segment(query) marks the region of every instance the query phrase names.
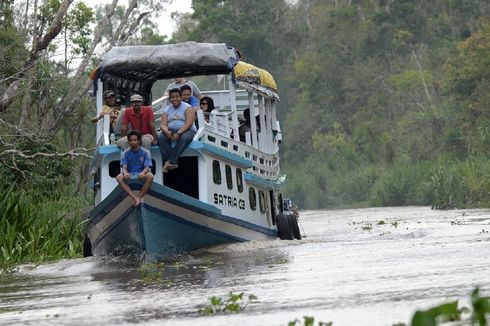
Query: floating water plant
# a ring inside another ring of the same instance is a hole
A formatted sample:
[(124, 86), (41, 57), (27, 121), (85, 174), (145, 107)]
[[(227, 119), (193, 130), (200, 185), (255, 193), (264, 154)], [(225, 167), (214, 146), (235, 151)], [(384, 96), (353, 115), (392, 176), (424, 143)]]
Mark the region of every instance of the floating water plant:
[(458, 301), (442, 304), (424, 311), (416, 311), (412, 319), (411, 326), (425, 326), (436, 325), (441, 322), (452, 321), (460, 320), (460, 312), (457, 307)]
[[(490, 313), (490, 297), (481, 297), (479, 289), (478, 287), (472, 291), (471, 298), (472, 309), (464, 307), (458, 310), (458, 301), (455, 301), (439, 305), (424, 311), (416, 311), (412, 319), (411, 326), (426, 326), (439, 325), (442, 323), (450, 321), (462, 321), (464, 324), (458, 323), (458, 325), (473, 325), (484, 326), (488, 325), (486, 316)], [(470, 319), (464, 320), (461, 319), (461, 314), (465, 312), (469, 312), (472, 311)]]
[(162, 262), (158, 263), (145, 263), (141, 265), (140, 269), (139, 269), (144, 282), (149, 283), (162, 282), (163, 280), (163, 276), (164, 264), (165, 263)]
[[(295, 321), (290, 321), (288, 324), (288, 326), (315, 326), (315, 324), (314, 317), (304, 316), (303, 317), (303, 322), (302, 322), (298, 319), (293, 320)], [(331, 322), (325, 322), (319, 321), (318, 324), (318, 326), (331, 326), (334, 324)]]
[(221, 313), (236, 313), (245, 309), (248, 305), (257, 301), (257, 297), (253, 294), (249, 295), (245, 300), (244, 297), (244, 292), (236, 294), (229, 292), (228, 297), (224, 298), (220, 297), (213, 297), (209, 298), (210, 303), (206, 307), (199, 309), (199, 314), (210, 315)]

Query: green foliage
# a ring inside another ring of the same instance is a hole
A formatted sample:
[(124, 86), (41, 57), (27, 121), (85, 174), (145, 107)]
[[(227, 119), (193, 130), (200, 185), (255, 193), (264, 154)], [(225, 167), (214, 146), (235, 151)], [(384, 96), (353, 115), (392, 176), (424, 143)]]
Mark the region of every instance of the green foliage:
[(458, 301), (442, 304), (425, 311), (416, 311), (412, 319), (411, 326), (435, 326), (441, 322), (450, 321), (460, 320), (460, 313), (457, 307)]
[(206, 307), (199, 309), (199, 314), (211, 315), (221, 313), (236, 313), (244, 310), (249, 304), (253, 304), (257, 301), (257, 297), (251, 293), (245, 300), (244, 296), (244, 292), (236, 294), (229, 292), (228, 297), (214, 297), (209, 298), (209, 303)]
[[(291, 88), (299, 90), (285, 123), (284, 132), (283, 165), (290, 179), (286, 190), (303, 208), (315, 208), (368, 202), (372, 205), (400, 205), (433, 203), (435, 207), (481, 207), (488, 204), (490, 196), (482, 191), (487, 186), (485, 169), (480, 163), (462, 168), (467, 160), (478, 162), (487, 158), (490, 151), (490, 122), (489, 71), (490, 25), (484, 18), (490, 13), (490, 6), (476, 1), (446, 3), (442, 1), (425, 2), (417, 0), (407, 1), (357, 4), (300, 1), (296, 9), (306, 14), (308, 33), (304, 33), (294, 59), (288, 63), (292, 69), (288, 77)], [(441, 167), (450, 176), (448, 180), (442, 177)], [(450, 163), (441, 163), (440, 157), (445, 157)], [(452, 173), (453, 165), (459, 168)]]
[(385, 173), (380, 174), (373, 187), (370, 192), (369, 204), (376, 206), (382, 206), (423, 205), (428, 205), (430, 202), (430, 189), (429, 184), (431, 168), (431, 162), (425, 161), (407, 165), (398, 165), (388, 168)]
[(80, 209), (88, 205), (85, 200), (73, 196), (68, 188), (56, 190), (57, 200), (37, 199), (27, 195), (23, 192), (17, 192), (15, 183), (8, 189), (0, 190), (0, 224), (4, 227), (0, 228), (0, 271), (5, 272), (13, 270), (17, 264), (29, 262), (41, 262), (64, 258), (81, 257), (83, 242), (82, 232), (85, 224), (80, 217)]
[[(68, 157), (51, 157), (39, 156), (32, 159), (23, 159), (13, 155), (11, 156), (6, 156), (0, 159), (0, 175), (4, 185), (16, 184), (26, 192), (36, 196), (49, 198), (59, 194), (52, 189), (57, 189), (64, 185), (71, 176), (75, 165), (75, 161)], [(53, 144), (39, 140), (27, 137), (19, 137), (14, 145), (12, 149), (24, 152), (30, 155), (37, 153), (50, 153), (56, 151)], [(5, 149), (0, 144), (0, 150)]]
[(486, 158), (480, 157), (465, 161), (446, 161), (439, 164), (431, 177), (430, 187), (432, 196), (431, 201), (432, 208), (442, 209), (472, 207), (474, 208), (483, 207), (488, 207), (490, 200), (488, 192), (490, 188), (490, 175), (488, 172), (490, 168), (490, 164)]
[(187, 29), (185, 33), (179, 32), (175, 34), (185, 38), (178, 41), (190, 40), (212, 42), (222, 42), (240, 49), (244, 56), (244, 61), (249, 61), (264, 68), (271, 69), (277, 67), (278, 61), (282, 56), (278, 55), (278, 51), (285, 48), (278, 46), (279, 39), (273, 36), (279, 34), (284, 34), (281, 30), (286, 23), (285, 12), (288, 7), (284, 0), (263, 1), (257, 0), (246, 1), (234, 0), (219, 1), (215, 0), (193, 0), (192, 5), (194, 11), (189, 18), (196, 24), (183, 24), (182, 28)]
[(78, 55), (87, 53), (91, 40), (92, 31), (89, 25), (94, 22), (94, 14), (93, 10), (84, 3), (79, 1), (75, 6), (68, 14), (65, 21), (65, 25), (69, 38), (72, 43), (73, 51), (76, 55)]
[(486, 315), (490, 313), (490, 297), (481, 297), (480, 294), (479, 288), (477, 288), (472, 291), (471, 297), (472, 309), (473, 307), (471, 319), (473, 324), (478, 323), (479, 326), (484, 326), (488, 325)]
[(462, 312), (471, 311), (471, 318), (468, 320), (463, 320), (464, 324), (484, 326), (488, 325), (487, 320), (487, 315), (490, 314), (490, 297), (481, 297), (479, 288), (477, 287), (471, 292), (471, 301), (472, 309), (464, 308), (458, 309), (458, 301), (444, 303), (424, 311), (416, 311), (412, 317), (411, 326), (435, 326), (448, 321), (462, 321), (461, 314)]
[(144, 263), (140, 268), (140, 272), (142, 276), (144, 281), (147, 283), (162, 283), (164, 279), (163, 278), (163, 273), (165, 265), (163, 261), (159, 263)]
[[(302, 322), (298, 319), (293, 320), (295, 321), (290, 321), (288, 324), (288, 326), (314, 326), (315, 324), (315, 322), (314, 317), (304, 316), (303, 317), (303, 322)], [(318, 326), (331, 326), (334, 324), (331, 322), (325, 322), (319, 321), (318, 324)]]
[[(13, 24), (14, 17), (12, 8), (8, 1), (2, 1), (0, 4), (0, 69), (0, 75), (1, 79), (14, 75), (22, 66), (22, 60), (27, 57), (28, 53), (26, 47), (25, 49), (26, 36), (15, 28)], [(3, 81), (0, 85), (0, 91), (5, 88)]]

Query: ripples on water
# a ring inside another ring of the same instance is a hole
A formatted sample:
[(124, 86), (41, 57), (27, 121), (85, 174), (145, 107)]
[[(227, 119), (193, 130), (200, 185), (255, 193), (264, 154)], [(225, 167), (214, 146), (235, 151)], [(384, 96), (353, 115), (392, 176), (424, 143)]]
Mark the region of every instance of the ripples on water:
[[(434, 211), (426, 207), (404, 207), (302, 212), (300, 221), (306, 237), (300, 241), (261, 241), (219, 246), (195, 252), (172, 261), (165, 261), (163, 266), (150, 268), (115, 259), (94, 258), (64, 261), (40, 266), (23, 266), (15, 275), (2, 275), (0, 281), (0, 325), (91, 325), (98, 323), (104, 325), (139, 324), (152, 325), (286, 325), (289, 321), (306, 316), (314, 316), (316, 321), (332, 321), (334, 326), (351, 325), (391, 325), (398, 322), (408, 323), (413, 312), (452, 299), (466, 299), (474, 286), (480, 286), (484, 295), (490, 295), (490, 260), (488, 252), (490, 248), (490, 210)], [(206, 316), (198, 315), (197, 310), (208, 304), (210, 296), (226, 297), (230, 291), (257, 295), (258, 301), (239, 314)]]

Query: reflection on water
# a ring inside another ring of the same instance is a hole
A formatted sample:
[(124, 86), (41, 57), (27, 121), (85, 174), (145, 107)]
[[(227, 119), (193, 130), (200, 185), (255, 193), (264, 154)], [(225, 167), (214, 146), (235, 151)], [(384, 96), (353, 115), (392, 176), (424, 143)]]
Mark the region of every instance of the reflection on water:
[[(300, 241), (264, 241), (218, 246), (202, 250), (155, 265), (138, 266), (121, 260), (94, 258), (64, 261), (40, 266), (24, 266), (15, 275), (3, 275), (0, 280), (0, 325), (91, 325), (97, 322), (106, 325), (134, 324), (157, 325), (286, 325), (290, 321), (303, 316), (314, 316), (317, 321), (333, 321), (334, 325), (391, 325), (397, 322), (408, 322), (415, 309), (421, 309), (451, 299), (467, 298), (474, 286), (481, 286), (483, 296), (490, 294), (489, 274), (490, 224), (490, 210), (433, 211), (425, 207), (404, 207), (302, 212), (301, 222), (306, 237)], [(257, 295), (258, 301), (239, 314), (227, 315), (201, 316), (197, 311), (208, 303), (211, 296), (225, 297), (231, 291)]]

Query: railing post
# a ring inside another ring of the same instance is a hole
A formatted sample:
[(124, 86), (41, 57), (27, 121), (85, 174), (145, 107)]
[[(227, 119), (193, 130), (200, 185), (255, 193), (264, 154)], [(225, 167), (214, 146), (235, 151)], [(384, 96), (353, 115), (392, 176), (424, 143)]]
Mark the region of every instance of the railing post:
[[(100, 112), (101, 112), (103, 104), (103, 84), (99, 78), (97, 81), (96, 106), (96, 115), (99, 116)], [(103, 124), (99, 123), (97, 123), (96, 132), (96, 146), (98, 143), (103, 133)]]
[(266, 148), (267, 141), (266, 138), (266, 132), (265, 115), (264, 98), (262, 95), (258, 95), (259, 112), (260, 122), (259, 144), (259, 150), (264, 151)]
[(230, 73), (229, 78), (229, 83), (230, 101), (230, 105), (232, 113), (232, 123), (233, 137), (235, 140), (239, 140), (238, 127), (239, 127), (238, 123), (238, 119), (236, 105), (236, 96), (235, 87), (232, 80), (232, 76)]
[(258, 149), (259, 148), (258, 144), (257, 135), (257, 129), (255, 117), (255, 110), (253, 93), (249, 91), (248, 94), (249, 105), (250, 115), (251, 138), (252, 142), (252, 146)]

